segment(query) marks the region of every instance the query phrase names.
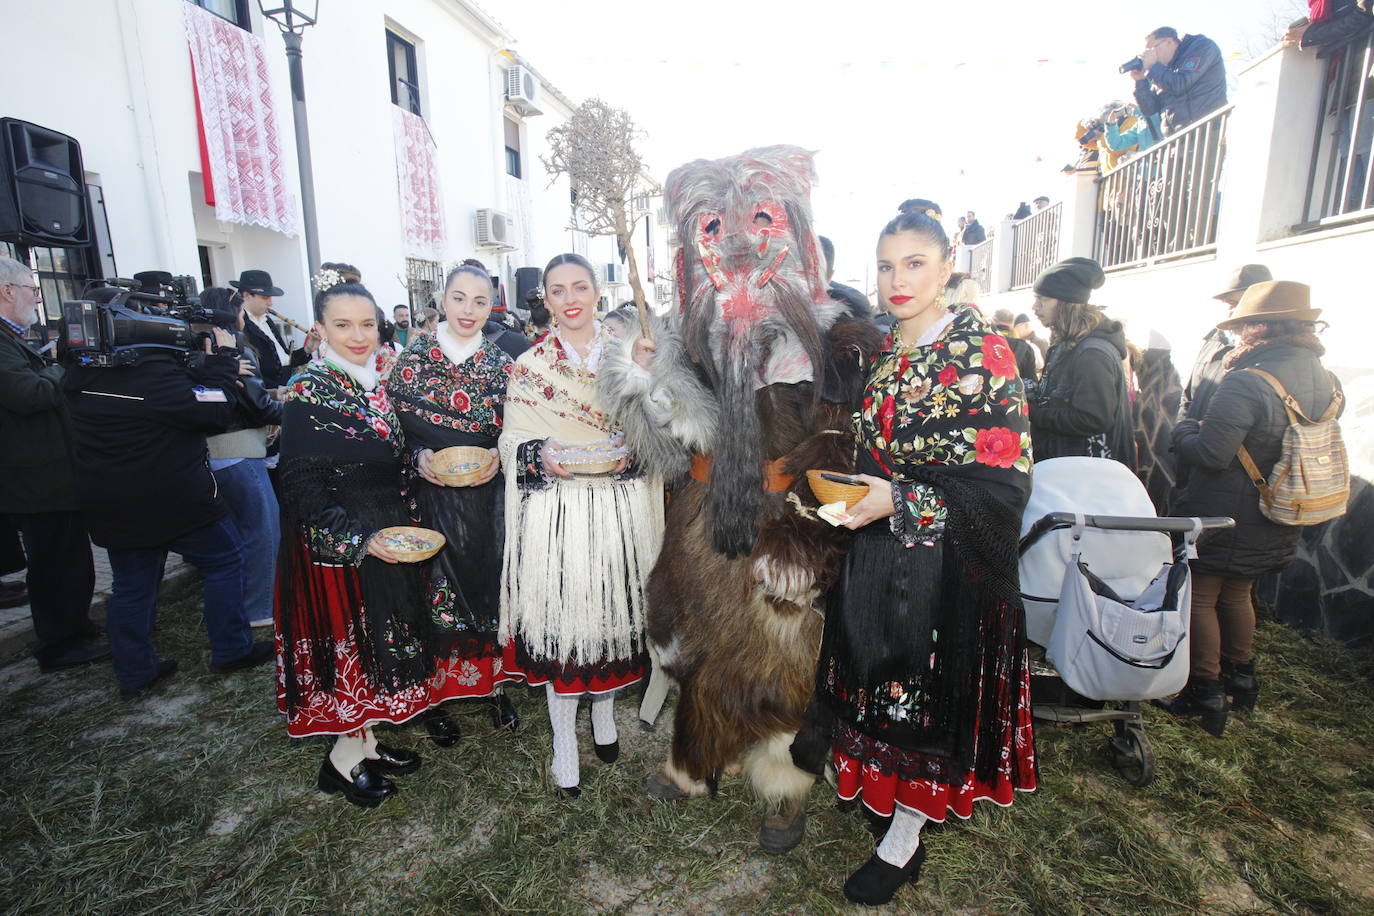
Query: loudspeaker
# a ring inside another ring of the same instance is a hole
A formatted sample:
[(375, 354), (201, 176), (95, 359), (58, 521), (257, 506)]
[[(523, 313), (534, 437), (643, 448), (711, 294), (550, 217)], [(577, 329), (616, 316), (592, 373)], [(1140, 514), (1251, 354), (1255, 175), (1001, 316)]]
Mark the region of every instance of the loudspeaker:
[(81, 247), (90, 243), (90, 233), (83, 166), (79, 142), (68, 136), (16, 118), (0, 118), (0, 239), (18, 244), (46, 247)]
[(516, 270), (516, 300), (509, 305), (523, 310), (528, 309), (527, 295), (539, 287), (542, 277), (541, 270), (536, 267), (521, 267)]

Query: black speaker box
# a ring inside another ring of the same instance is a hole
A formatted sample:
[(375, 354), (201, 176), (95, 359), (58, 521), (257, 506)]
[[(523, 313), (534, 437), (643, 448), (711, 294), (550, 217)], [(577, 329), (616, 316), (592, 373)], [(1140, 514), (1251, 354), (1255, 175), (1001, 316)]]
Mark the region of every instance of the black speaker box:
[(91, 243), (83, 165), (79, 143), (69, 136), (18, 119), (4, 118), (0, 120), (0, 239), (17, 244), (45, 247), (80, 247)]
[(509, 303), (512, 308), (517, 307), (522, 310), (528, 309), (526, 298), (528, 294), (538, 288), (542, 279), (541, 269), (534, 267), (521, 267), (516, 270), (516, 297), (514, 302)]

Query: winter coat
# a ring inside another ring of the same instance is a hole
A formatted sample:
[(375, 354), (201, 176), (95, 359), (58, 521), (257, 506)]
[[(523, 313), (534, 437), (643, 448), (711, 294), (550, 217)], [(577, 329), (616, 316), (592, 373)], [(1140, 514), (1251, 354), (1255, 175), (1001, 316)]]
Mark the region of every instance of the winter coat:
[(70, 426), (61, 387), (64, 371), (60, 366), (49, 365), (6, 325), (0, 322), (0, 513), (36, 513), (74, 510), (76, 506), (71, 453)]
[(1225, 68), (1221, 53), (1216, 43), (1202, 35), (1185, 35), (1168, 67), (1161, 62), (1154, 63), (1146, 73), (1146, 78), (1136, 82), (1133, 96), (1145, 116), (1160, 113), (1165, 136), (1170, 136), (1206, 115), (1225, 105), (1227, 101)]
[(999, 332), (1004, 336), (1015, 358), (1019, 376), (1024, 380), (1035, 380), (1038, 376), (1038, 353), (1032, 344), (1025, 340), (1016, 338), (1011, 331), (999, 328)]
[(1051, 346), (1041, 378), (1030, 403), (1031, 434), (1035, 461), (1065, 456), (1107, 457), (1121, 462), (1134, 471), (1136, 466), (1133, 421), (1123, 364), (1127, 350), (1122, 324), (1113, 320), (1104, 320), (1084, 338), (1072, 345), (1057, 343)]
[(961, 238), (961, 244), (968, 247), (976, 245), (986, 241), (986, 231), (976, 219), (967, 224), (963, 231)]
[[(73, 427), (77, 498), (93, 542), (110, 549), (154, 548), (224, 517), (226, 511), (207, 460), (206, 437), (242, 423), (240, 411), (259, 394), (250, 378), (251, 391), (237, 386), (238, 353), (232, 350), (221, 356), (196, 358), (194, 371), (176, 354), (160, 353), (144, 357), (136, 366), (112, 368), (73, 367), (67, 372), (64, 387)], [(259, 416), (248, 417), (248, 426), (261, 425)]]
[(507, 327), (496, 319), (489, 319), (484, 325), (483, 332), (484, 336), (493, 342), (513, 360), (529, 349), (531, 345), (522, 334)]
[(1237, 522), (1234, 528), (1205, 532), (1198, 544), (1199, 557), (1190, 564), (1196, 572), (1239, 578), (1257, 578), (1270, 571), (1282, 569), (1292, 558), (1303, 528), (1272, 523), (1260, 512), (1258, 491), (1235, 455), (1240, 445), (1246, 446), (1261, 473), (1267, 478), (1279, 456), (1288, 419), (1279, 396), (1261, 376), (1241, 369), (1257, 367), (1277, 377), (1311, 419), (1327, 411), (1335, 390), (1332, 379), (1315, 353), (1302, 347), (1276, 343), (1252, 351), (1233, 364), (1211, 398), (1203, 420), (1184, 419), (1174, 428), (1173, 445), (1179, 464), (1190, 467), (1189, 481), (1176, 502), (1176, 514), (1191, 516), (1230, 516)]
[(1224, 360), (1234, 347), (1231, 337), (1225, 330), (1213, 329), (1205, 337), (1184, 393), (1182, 417), (1201, 421), (1205, 415), (1212, 397), (1225, 375)]

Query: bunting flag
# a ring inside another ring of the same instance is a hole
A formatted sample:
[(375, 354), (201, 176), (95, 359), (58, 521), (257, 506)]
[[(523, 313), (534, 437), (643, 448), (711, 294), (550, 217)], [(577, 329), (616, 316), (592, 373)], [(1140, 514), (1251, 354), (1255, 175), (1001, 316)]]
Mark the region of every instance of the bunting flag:
[(424, 119), (398, 106), (392, 106), (395, 153), (405, 247), (409, 256), (429, 260), (442, 261), (446, 252), (446, 232), (440, 188), (436, 146)]
[(181, 3), (190, 52), (206, 202), (214, 206), (217, 220), (262, 227), (295, 236), (297, 219), (295, 199), (291, 192), (274, 108), (265, 53), (261, 40), (250, 32), (191, 3)]

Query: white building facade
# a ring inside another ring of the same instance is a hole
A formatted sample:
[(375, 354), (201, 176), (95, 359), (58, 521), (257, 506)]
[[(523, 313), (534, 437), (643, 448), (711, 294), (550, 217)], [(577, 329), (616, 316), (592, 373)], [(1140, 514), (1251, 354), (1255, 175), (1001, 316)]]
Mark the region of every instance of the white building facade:
[[(425, 304), (442, 271), (465, 258), (477, 258), (501, 281), (509, 306), (518, 306), (520, 268), (539, 268), (558, 252), (575, 251), (624, 275), (615, 241), (572, 231), (571, 195), (566, 177), (551, 183), (541, 161), (547, 131), (570, 116), (576, 105), (511, 49), (515, 38), (481, 8), (464, 0), (329, 0), (320, 4), (319, 21), (303, 33), (304, 69), (321, 260), (355, 264), (381, 306)], [(309, 319), (309, 270), (299, 218), (290, 232), (219, 219), (206, 194), (186, 5), (250, 32), (261, 45), (285, 180), (298, 212), (300, 192), (287, 61), (278, 29), (251, 0), (65, 0), (59, 3), (12, 5), (5, 12), (8, 42), (0, 58), (0, 114), (70, 135), (81, 144), (99, 243), (100, 262), (82, 266), (60, 249), (34, 249), (49, 318), (57, 318), (62, 299), (76, 296), (85, 278), (157, 269), (194, 276), (200, 286), (225, 285), (246, 269), (265, 269), (285, 292), (275, 307), (304, 325)], [(406, 204), (398, 180), (399, 148), (392, 129), (400, 108), (421, 118), (431, 144), (444, 233), (440, 244), (418, 250), (404, 230)], [(667, 233), (650, 218), (640, 221), (636, 249), (641, 266), (649, 262), (646, 235), (659, 264), (667, 264)], [(607, 286), (609, 306), (629, 298), (629, 287)], [(520, 78), (512, 94), (511, 70)]]

